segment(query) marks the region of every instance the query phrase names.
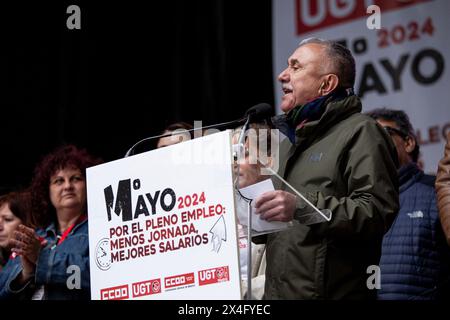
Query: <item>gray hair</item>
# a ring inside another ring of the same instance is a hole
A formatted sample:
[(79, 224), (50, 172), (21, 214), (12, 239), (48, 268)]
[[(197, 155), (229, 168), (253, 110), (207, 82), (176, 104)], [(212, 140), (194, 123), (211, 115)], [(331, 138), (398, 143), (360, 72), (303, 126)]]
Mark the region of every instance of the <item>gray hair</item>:
[(356, 70), (355, 72), (355, 61), (349, 49), (337, 42), (313, 37), (302, 40), (299, 44), (299, 47), (308, 44), (312, 43), (321, 45), (325, 47), (325, 53), (329, 59), (331, 66), (332, 71), (335, 72), (339, 79), (339, 86), (343, 88), (354, 88)]

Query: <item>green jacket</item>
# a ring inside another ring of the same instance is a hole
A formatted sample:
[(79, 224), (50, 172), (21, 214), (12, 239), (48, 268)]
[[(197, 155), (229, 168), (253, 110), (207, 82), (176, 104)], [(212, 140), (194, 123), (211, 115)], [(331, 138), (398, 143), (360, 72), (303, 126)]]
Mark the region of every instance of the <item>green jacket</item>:
[[(297, 223), (285, 231), (268, 235), (267, 240), (267, 263), (265, 293), (265, 299), (362, 299), (375, 298), (377, 292), (368, 289), (366, 282), (373, 273), (367, 271), (368, 266), (379, 264), (382, 238), (390, 226), (398, 209), (397, 153), (391, 139), (373, 119), (361, 114), (361, 103), (357, 96), (349, 96), (342, 100), (328, 103), (324, 113), (319, 120), (310, 122), (296, 132), (296, 142), (293, 146), (287, 139), (281, 144), (279, 172), (290, 184), (320, 209), (331, 208), (333, 215), (331, 221), (307, 226)], [(302, 201), (298, 201), (296, 216), (312, 210)]]

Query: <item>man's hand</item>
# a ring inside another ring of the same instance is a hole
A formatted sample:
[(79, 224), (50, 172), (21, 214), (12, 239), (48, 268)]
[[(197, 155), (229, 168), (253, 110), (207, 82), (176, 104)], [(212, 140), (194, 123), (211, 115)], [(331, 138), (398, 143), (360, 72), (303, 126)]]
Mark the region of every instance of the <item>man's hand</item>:
[(292, 220), (296, 209), (296, 196), (286, 191), (277, 190), (265, 193), (256, 199), (255, 205), (256, 209), (256, 214), (260, 214), (262, 219), (269, 221), (282, 221), (287, 222)]

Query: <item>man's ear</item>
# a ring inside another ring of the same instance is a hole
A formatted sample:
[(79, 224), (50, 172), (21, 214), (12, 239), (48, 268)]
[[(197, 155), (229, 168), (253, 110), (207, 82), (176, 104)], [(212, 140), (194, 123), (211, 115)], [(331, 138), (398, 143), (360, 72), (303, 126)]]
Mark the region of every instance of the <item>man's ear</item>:
[(404, 140), (405, 142), (405, 151), (409, 154), (411, 154), (414, 150), (416, 146), (416, 141), (412, 136), (408, 135), (408, 137)]
[(333, 74), (329, 74), (327, 75), (326, 75), (320, 87), (319, 92), (323, 96), (328, 94), (338, 87), (339, 81), (339, 79), (337, 75)]

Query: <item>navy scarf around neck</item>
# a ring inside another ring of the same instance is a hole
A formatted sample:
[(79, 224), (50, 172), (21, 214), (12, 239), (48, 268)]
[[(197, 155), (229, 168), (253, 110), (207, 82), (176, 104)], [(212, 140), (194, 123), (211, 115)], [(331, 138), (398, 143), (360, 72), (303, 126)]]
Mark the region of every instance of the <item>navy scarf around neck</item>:
[(295, 132), (298, 125), (303, 122), (309, 122), (319, 120), (325, 111), (326, 106), (329, 102), (336, 101), (343, 99), (353, 94), (353, 90), (349, 89), (338, 89), (328, 94), (328, 95), (317, 98), (303, 105), (299, 105), (294, 108), (286, 114), (286, 119), (288, 124), (290, 128), (288, 136), (291, 142), (295, 141)]
[(325, 107), (329, 102), (336, 101), (340, 100), (352, 94), (345, 89), (340, 89), (332, 92), (325, 96), (320, 97), (313, 100), (303, 105), (298, 105), (287, 114), (287, 118), (288, 122), (291, 126), (295, 128), (302, 122), (306, 120), (308, 122), (314, 121), (319, 119), (325, 111)]

